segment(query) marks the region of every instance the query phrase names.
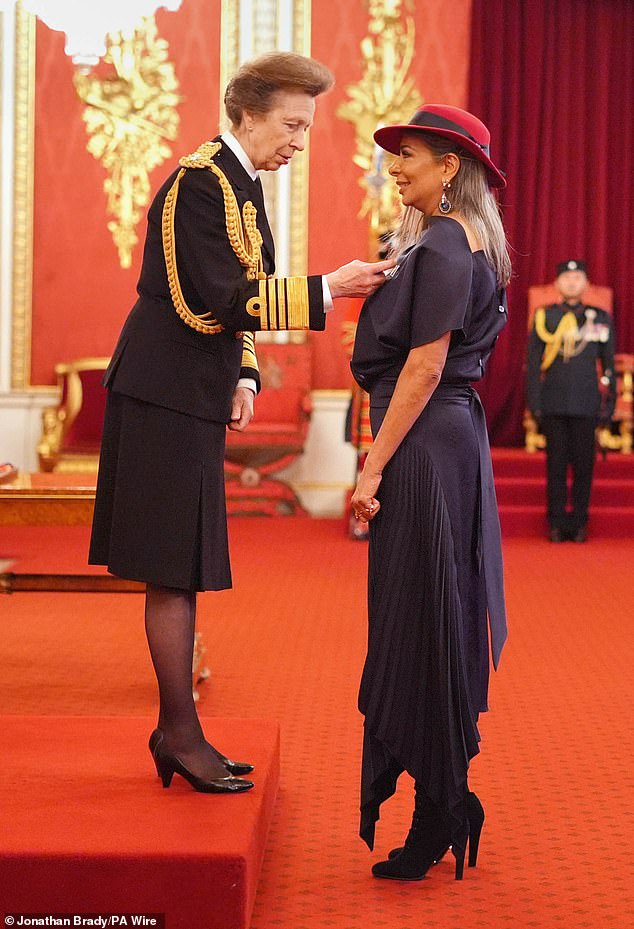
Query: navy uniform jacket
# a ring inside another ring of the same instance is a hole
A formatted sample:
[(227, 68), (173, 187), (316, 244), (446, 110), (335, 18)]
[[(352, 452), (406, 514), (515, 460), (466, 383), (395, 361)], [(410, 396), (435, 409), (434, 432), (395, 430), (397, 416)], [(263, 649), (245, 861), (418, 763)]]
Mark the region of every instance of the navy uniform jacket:
[[(609, 418), (614, 410), (615, 389), (614, 366), (614, 330), (610, 314), (599, 308), (583, 305), (553, 304), (545, 309), (545, 327), (549, 334), (554, 334), (566, 313), (572, 312), (576, 319), (578, 331), (572, 355), (566, 359), (561, 349), (547, 370), (542, 372), (541, 366), (546, 344), (539, 335), (535, 323), (529, 337), (527, 372), (527, 401), (530, 411), (539, 418), (550, 415), (580, 417), (596, 417)], [(601, 396), (598, 383), (597, 360), (600, 365), (602, 374), (609, 378), (605, 408), (601, 411)]]
[[(125, 323), (103, 382), (105, 386), (125, 395), (194, 416), (218, 422), (229, 422), (232, 397), (239, 377), (250, 377), (259, 382), (252, 332), (259, 329), (325, 329), (321, 276), (266, 279), (275, 269), (274, 244), (266, 216), (260, 181), (253, 181), (230, 149), (215, 139), (181, 162), (189, 166), (172, 174), (158, 192), (150, 208), (142, 268), (137, 288), (139, 297)], [(244, 238), (243, 207), (249, 201), (256, 208), (255, 221), (261, 237), (259, 278), (249, 280), (229, 235), (232, 220), (234, 234)], [(208, 168), (211, 161), (221, 171), (235, 197), (240, 214), (231, 216), (219, 178)], [(171, 231), (164, 215), (164, 204), (180, 175)], [(193, 325), (217, 323), (214, 331), (198, 331), (180, 317), (175, 305), (186, 306)], [(175, 252), (175, 268), (169, 274), (164, 251), (167, 241)]]

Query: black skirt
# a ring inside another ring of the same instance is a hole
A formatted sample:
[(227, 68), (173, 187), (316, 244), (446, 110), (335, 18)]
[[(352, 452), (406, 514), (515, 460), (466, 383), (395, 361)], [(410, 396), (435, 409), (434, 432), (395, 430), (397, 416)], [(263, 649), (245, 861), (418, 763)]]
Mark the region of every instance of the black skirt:
[[(438, 390), (386, 467), (378, 494), (382, 508), (370, 525), (368, 613), (369, 617), (368, 651), (360, 688), (359, 707), (365, 717), (361, 801), (361, 835), (371, 848), (381, 803), (394, 792), (399, 775), (406, 770), (430, 799), (451, 816), (456, 837), (464, 827), (464, 801), (469, 763), (479, 749), (478, 714), (487, 708), (489, 661), (486, 584), (481, 556), (481, 468), (483, 464), (472, 390)], [(370, 410), (374, 435), (387, 410), (375, 406)]]
[(226, 425), (190, 416), (109, 391), (104, 424), (89, 563), (106, 565), (111, 573), (123, 578), (192, 591), (231, 588), (223, 466)]

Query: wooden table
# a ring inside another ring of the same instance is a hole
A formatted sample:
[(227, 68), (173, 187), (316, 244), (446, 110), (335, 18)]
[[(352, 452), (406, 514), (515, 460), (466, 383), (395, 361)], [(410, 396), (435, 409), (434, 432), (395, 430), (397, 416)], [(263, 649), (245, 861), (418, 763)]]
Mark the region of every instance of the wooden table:
[(38, 472), (32, 473), (20, 472), (14, 480), (0, 484), (0, 525), (90, 525), (94, 506), (97, 474), (48, 473)]

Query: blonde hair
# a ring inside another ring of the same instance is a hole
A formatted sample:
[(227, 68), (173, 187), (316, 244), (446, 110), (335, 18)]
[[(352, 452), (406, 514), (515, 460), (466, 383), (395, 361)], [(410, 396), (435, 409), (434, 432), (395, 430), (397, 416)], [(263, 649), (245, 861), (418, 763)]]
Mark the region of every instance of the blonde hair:
[[(480, 241), (487, 260), (495, 271), (500, 286), (507, 286), (511, 276), (511, 265), (507, 242), (497, 201), (488, 184), (485, 166), (453, 141), (430, 133), (416, 132), (438, 161), (451, 152), (460, 157), (460, 167), (452, 181), (448, 196), (454, 209), (462, 214)], [(391, 253), (398, 257), (407, 247), (416, 243), (428, 225), (428, 218), (413, 206), (404, 209), (400, 222), (391, 239)]]
[(243, 64), (229, 81), (224, 96), (225, 110), (234, 128), (240, 125), (244, 111), (264, 115), (274, 107), (274, 95), (281, 90), (294, 90), (315, 97), (329, 90), (334, 85), (334, 75), (326, 66), (314, 59), (293, 52), (270, 52)]

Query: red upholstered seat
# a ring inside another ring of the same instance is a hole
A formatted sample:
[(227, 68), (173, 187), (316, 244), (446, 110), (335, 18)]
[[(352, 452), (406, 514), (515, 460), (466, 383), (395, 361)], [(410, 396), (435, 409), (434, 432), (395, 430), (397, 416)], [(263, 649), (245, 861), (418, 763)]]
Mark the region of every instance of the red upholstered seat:
[(295, 344), (257, 343), (256, 347), (263, 389), (255, 400), (255, 418), (244, 433), (228, 431), (226, 454), (227, 497), (229, 512), (269, 513), (298, 511), (301, 507), (292, 490), (283, 482), (272, 480), (269, 476), (287, 466), (302, 452), (308, 431), (311, 408), (310, 398), (311, 370), (310, 347), (307, 343)]
[(83, 358), (67, 363), (61, 363), (55, 366), (60, 392), (60, 403), (43, 411), (43, 432), (38, 448), (41, 471), (93, 471), (97, 469), (107, 391), (100, 385), (110, 358)]

